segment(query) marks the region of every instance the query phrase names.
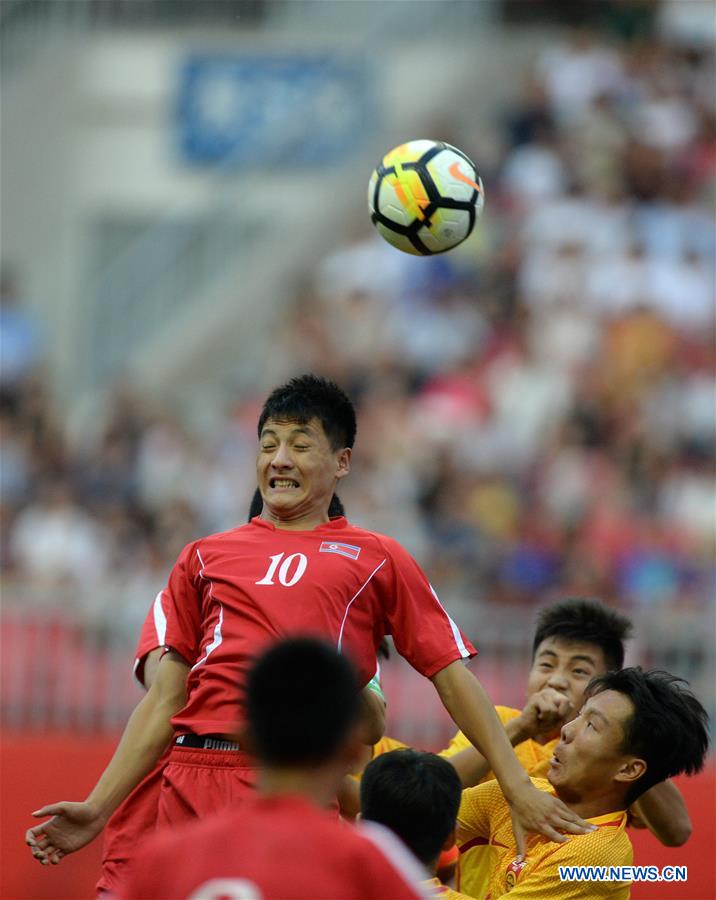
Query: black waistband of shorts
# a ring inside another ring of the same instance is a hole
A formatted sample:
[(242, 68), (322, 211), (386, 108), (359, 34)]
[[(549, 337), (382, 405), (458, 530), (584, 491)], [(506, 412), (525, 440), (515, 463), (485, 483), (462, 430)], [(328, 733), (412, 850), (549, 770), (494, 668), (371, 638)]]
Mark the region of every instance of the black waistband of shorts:
[(174, 741), (176, 746), (192, 749), (207, 750), (230, 751), (240, 751), (242, 746), (236, 741), (230, 740), (223, 735), (217, 734), (208, 734), (200, 735), (189, 733), (177, 735)]

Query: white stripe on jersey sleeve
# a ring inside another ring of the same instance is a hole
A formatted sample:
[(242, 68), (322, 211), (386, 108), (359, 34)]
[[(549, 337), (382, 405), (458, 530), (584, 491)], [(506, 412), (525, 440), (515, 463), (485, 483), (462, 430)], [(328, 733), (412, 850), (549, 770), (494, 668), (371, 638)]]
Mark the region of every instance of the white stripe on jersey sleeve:
[(387, 560), (385, 557), (377, 567), (376, 567), (349, 602), (346, 607), (345, 613), (340, 627), (337, 648), (340, 653), (342, 649), (342, 639), (345, 626), (349, 611), (353, 603), (369, 583), (376, 573), (380, 570)]
[(462, 658), (467, 658), (471, 656), (464, 643), (462, 636), (458, 627), (447, 612), (436, 593), (432, 585), (429, 585), (432, 593), (448, 620), (457, 646), (460, 652)]
[[(163, 591), (160, 591), (156, 596), (152, 606), (152, 611), (156, 637), (157, 642), (157, 646), (164, 646), (166, 636), (167, 620), (163, 609), (162, 602)], [(134, 660), (133, 670), (133, 674), (137, 682), (141, 687), (146, 689), (146, 685), (138, 676), (138, 669), (142, 660), (138, 657)]]
[(166, 637), (167, 621), (162, 604), (162, 599), (163, 591), (160, 591), (156, 597), (153, 606), (153, 613), (155, 629), (157, 637), (157, 646), (164, 646)]
[(429, 876), (427, 871), (407, 847), (394, 833), (384, 826), (378, 823), (366, 820), (360, 820), (355, 827), (357, 831), (374, 845), (410, 886), (421, 898), (434, 898), (435, 894), (423, 883)]

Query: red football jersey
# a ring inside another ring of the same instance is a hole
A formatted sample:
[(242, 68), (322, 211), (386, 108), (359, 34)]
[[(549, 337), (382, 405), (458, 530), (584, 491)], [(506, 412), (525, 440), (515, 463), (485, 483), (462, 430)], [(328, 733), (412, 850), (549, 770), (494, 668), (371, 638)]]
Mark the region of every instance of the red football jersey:
[(173, 647), (190, 665), (187, 705), (172, 719), (177, 730), (198, 733), (232, 733), (241, 721), (242, 687), (253, 660), (268, 644), (289, 636), (310, 634), (328, 639), (353, 660), (363, 686), (374, 676), (377, 666), (376, 651), (384, 634), (392, 634), (398, 652), (419, 672), (429, 678), (451, 662), (474, 655), (476, 651), (448, 615), (417, 563), (395, 540), (351, 525), (342, 516), (307, 532), (281, 529), (258, 517), (235, 529), (201, 539), (185, 547), (171, 572), (167, 587), (157, 596), (149, 622), (154, 633), (145, 645)]
[(337, 900), (364, 900), (369, 897), (413, 900), (430, 896), (420, 884), (426, 874), (397, 838), (385, 828), (370, 822), (354, 828), (301, 797), (293, 796), (257, 796), (246, 800), (239, 809), (226, 810), (177, 830), (157, 833), (135, 861), (120, 897), (127, 899), (179, 900), (183, 898), (239, 898), (249, 900)]

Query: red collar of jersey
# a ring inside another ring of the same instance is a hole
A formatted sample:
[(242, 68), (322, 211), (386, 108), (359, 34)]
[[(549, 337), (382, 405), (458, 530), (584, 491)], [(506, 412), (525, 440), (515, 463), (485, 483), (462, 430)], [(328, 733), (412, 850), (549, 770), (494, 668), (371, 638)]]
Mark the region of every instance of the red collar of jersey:
[[(343, 529), (347, 527), (349, 523), (344, 516), (339, 516), (332, 519), (328, 522), (315, 527), (315, 528), (304, 531), (289, 529), (285, 529), (287, 531), (293, 531), (298, 534), (332, 532), (338, 529)], [(258, 516), (251, 519), (252, 524), (275, 531), (284, 529), (279, 529), (272, 523)]]

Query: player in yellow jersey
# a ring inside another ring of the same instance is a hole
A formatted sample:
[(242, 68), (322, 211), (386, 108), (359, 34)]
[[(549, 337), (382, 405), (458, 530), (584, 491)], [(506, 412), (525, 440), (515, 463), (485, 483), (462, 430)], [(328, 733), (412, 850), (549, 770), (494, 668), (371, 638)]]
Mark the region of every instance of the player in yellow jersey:
[(435, 754), (404, 748), (386, 752), (375, 757), (365, 768), (360, 787), (363, 820), (377, 822), (392, 830), (404, 842), (425, 868), (426, 885), (440, 900), (467, 900), (466, 896), (446, 886), (435, 876), (441, 852), (454, 845), (456, 818), (461, 799), (462, 787), (459, 777), (452, 766)]
[[(532, 777), (545, 777), (561, 726), (581, 707), (585, 689), (591, 677), (622, 668), (624, 657), (624, 642), (630, 636), (632, 625), (628, 618), (598, 601), (590, 599), (567, 599), (544, 608), (538, 616), (532, 650), (532, 663), (527, 683), (527, 701), (522, 711), (498, 705), (496, 709), (523, 767)], [(691, 827), (687, 809), (678, 788), (668, 781), (654, 787), (629, 809), (629, 824), (649, 828), (662, 843), (668, 846), (679, 846), (689, 838)], [(495, 852), (490, 846), (477, 842), (463, 848), (459, 858), (459, 884), (470, 888), (476, 897), (486, 892)], [(493, 778), (485, 759), (470, 746), (462, 733), (458, 732), (442, 755), (448, 757), (458, 771), (466, 787)]]
[(476, 893), (473, 887), (461, 880), (459, 889), (470, 896), (491, 900), (509, 896), (509, 900), (578, 898), (622, 900), (629, 897), (629, 883), (603, 880), (567, 881), (563, 866), (631, 866), (633, 848), (626, 832), (627, 809), (647, 791), (668, 778), (681, 773), (693, 774), (701, 769), (708, 746), (707, 713), (682, 680), (665, 672), (644, 672), (639, 668), (629, 668), (595, 677), (584, 691), (585, 702), (576, 718), (562, 727), (560, 737), (553, 750), (546, 779), (532, 779), (536, 786), (561, 798), (572, 810), (596, 826), (596, 830), (559, 844), (531, 834), (524, 857), (516, 856), (509, 809), (496, 781), (490, 781), (464, 791), (458, 818), (458, 847), (480, 842), (490, 847), (494, 855), (492, 871), (487, 892)]

